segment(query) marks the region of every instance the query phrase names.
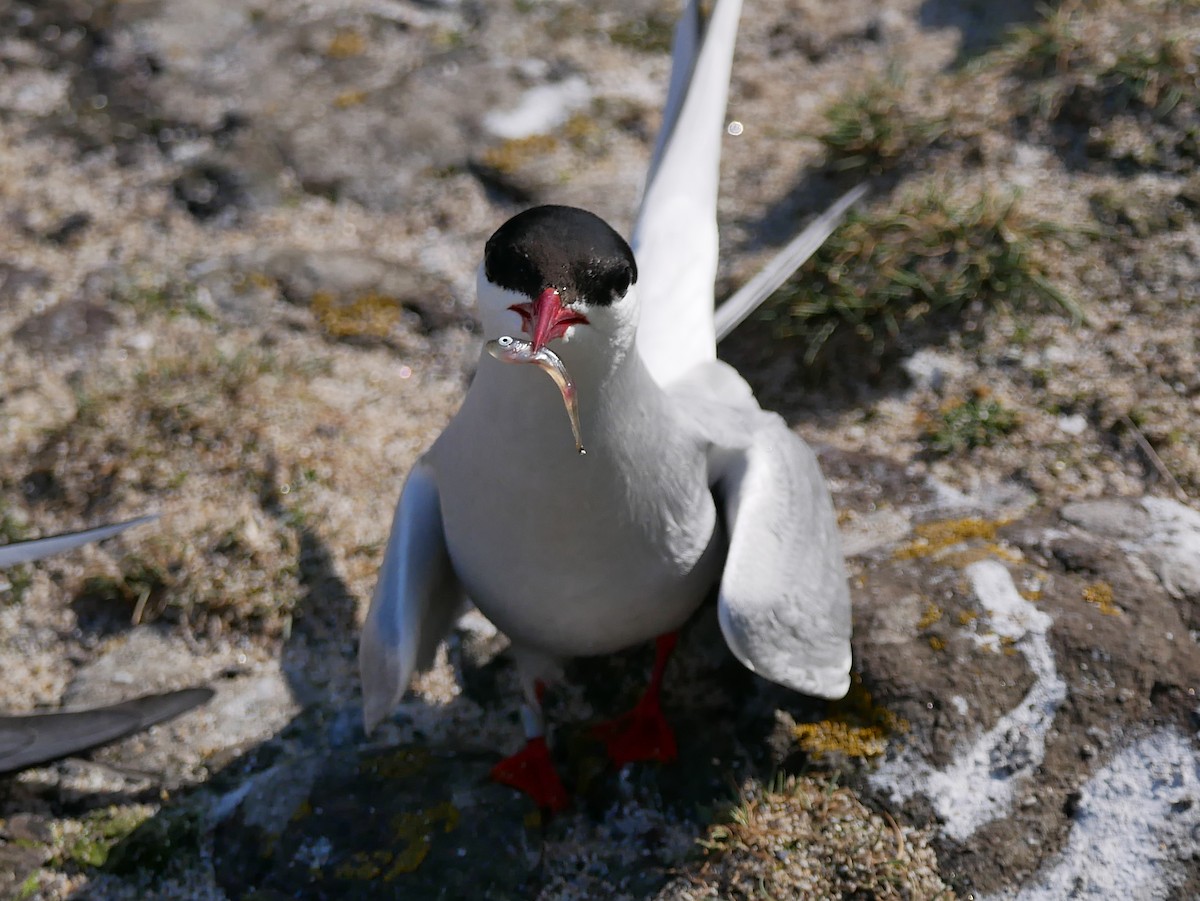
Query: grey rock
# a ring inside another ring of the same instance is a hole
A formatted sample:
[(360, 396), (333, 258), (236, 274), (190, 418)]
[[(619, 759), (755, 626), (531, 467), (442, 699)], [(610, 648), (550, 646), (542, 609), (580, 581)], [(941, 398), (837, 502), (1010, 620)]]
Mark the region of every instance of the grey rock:
[(10, 262), (0, 261), (0, 302), (6, 303), (19, 298), (26, 292), (37, 292), (47, 287), (49, 283), (49, 277), (46, 272), (32, 267), (24, 267)]
[(13, 339), (30, 350), (41, 354), (59, 356), (83, 356), (98, 349), (117, 322), (117, 318), (106, 304), (80, 295), (57, 303), (43, 312), (32, 315), (13, 332)]
[(1063, 510), (1064, 519), (1092, 532), (1119, 540), (1123, 548), (1145, 560), (1171, 595), (1194, 604), (1200, 601), (1200, 512), (1171, 499), (1152, 497), (1135, 499), (1124, 498), (1068, 504)]
[(538, 863), (539, 837), (522, 824), (530, 810), (528, 801), (486, 779), (492, 760), (467, 752), (434, 752), (422, 747), (401, 747), (371, 752), (352, 751), (288, 763), (256, 778), (248, 794), (217, 832), (215, 864), (221, 886), (234, 898), (250, 892), (317, 898), (527, 898)]
[(85, 707), (113, 703), (140, 692), (182, 687), (181, 679), (196, 671), (197, 661), (182, 642), (156, 627), (144, 626), (135, 628), (111, 640), (100, 655), (77, 670), (64, 695), (64, 704)]
[(366, 305), (391, 315), (398, 323), (405, 315), (416, 317), (418, 326), (427, 331), (436, 331), (464, 321), (469, 315), (459, 307), (449, 286), (430, 274), (405, 264), (351, 251), (325, 251), (294, 249), (282, 249), (242, 262), (242, 268), (251, 272), (256, 269), (278, 284), (285, 299), (303, 306), (319, 306), (323, 311), (353, 315), (357, 308)]

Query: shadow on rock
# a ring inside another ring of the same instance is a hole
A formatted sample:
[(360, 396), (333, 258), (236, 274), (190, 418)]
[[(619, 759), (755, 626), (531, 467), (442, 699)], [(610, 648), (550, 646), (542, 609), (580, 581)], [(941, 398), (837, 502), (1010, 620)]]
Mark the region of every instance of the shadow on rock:
[[(576, 661), (548, 700), (556, 763), (576, 801), (567, 813), (544, 822), (528, 798), (490, 781), (489, 772), (504, 751), (520, 745), (517, 677), (495, 633), (461, 626), (448, 644), (458, 693), (436, 705), (411, 697), (370, 742), (362, 735), (356, 671), (356, 600), (336, 571), (331, 554), (313, 530), (299, 525), (299, 567), (303, 589), (282, 654), (282, 671), (302, 711), (269, 738), (214, 772), (210, 780), (179, 794), (113, 848), (104, 869), (144, 881), (169, 872), (172, 858), (195, 859), (211, 838), (215, 880), (230, 897), (383, 898), (443, 897), (528, 898), (554, 883), (577, 857), (600, 880), (641, 896), (656, 892), (689, 852), (696, 837), (746, 776), (769, 777), (777, 765), (769, 741), (780, 706), (803, 718), (811, 702), (754, 678), (725, 649), (710, 603), (685, 631), (668, 675), (663, 702), (678, 736), (681, 758), (670, 765), (644, 764), (613, 771), (590, 727), (631, 707), (645, 684), (653, 654), (650, 645), (607, 658)], [(260, 504), (273, 516), (288, 515), (272, 487), (260, 493)]]

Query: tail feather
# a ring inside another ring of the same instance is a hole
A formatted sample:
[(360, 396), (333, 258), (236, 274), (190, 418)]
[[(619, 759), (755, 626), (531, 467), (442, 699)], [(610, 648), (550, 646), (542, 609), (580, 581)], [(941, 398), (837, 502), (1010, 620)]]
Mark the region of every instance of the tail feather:
[(694, 71), (701, 44), (705, 23), (699, 3), (689, 2), (681, 15), (674, 32), (672, 44), (672, 63), (667, 96), (662, 115), (662, 119), (646, 177), (646, 191), (653, 183), (664, 154), (678, 123), (684, 99)]
[(642, 303), (637, 345), (648, 367), (659, 383), (667, 383), (699, 363), (716, 358), (712, 302), (718, 250), (716, 210), (721, 142), (731, 66), (742, 0), (718, 0), (701, 31), (699, 0), (690, 0), (675, 31), (673, 69), (664, 122), (632, 240), (639, 268), (638, 292)]

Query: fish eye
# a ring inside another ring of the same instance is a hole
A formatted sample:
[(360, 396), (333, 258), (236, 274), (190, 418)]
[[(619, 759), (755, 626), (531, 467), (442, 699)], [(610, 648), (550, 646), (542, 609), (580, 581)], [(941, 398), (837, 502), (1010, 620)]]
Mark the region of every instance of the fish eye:
[(510, 336), (503, 336), (498, 339), (499, 345), (503, 347), (507, 347), (511, 345), (514, 339)]

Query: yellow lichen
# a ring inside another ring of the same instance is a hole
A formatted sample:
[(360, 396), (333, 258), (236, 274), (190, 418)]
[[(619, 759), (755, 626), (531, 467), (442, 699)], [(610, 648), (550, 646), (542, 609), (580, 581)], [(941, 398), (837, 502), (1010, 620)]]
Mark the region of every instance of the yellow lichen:
[(965, 626), (969, 625), (977, 619), (978, 619), (979, 615), (976, 611), (965, 610), (957, 613), (957, 619), (959, 624)]
[(528, 163), (552, 152), (558, 147), (558, 139), (550, 135), (540, 134), (507, 140), (497, 146), (484, 150), (480, 161), (486, 166), (503, 174), (512, 174)]
[(815, 759), (819, 759), (828, 753), (839, 752), (850, 756), (867, 758), (881, 755), (885, 752), (888, 738), (896, 732), (908, 732), (909, 723), (885, 708), (875, 704), (870, 693), (863, 685), (859, 675), (854, 673), (850, 690), (844, 698), (828, 705), (829, 718), (817, 722), (796, 724), (794, 731), (799, 746)]
[(291, 822), (298, 822), (311, 816), (313, 812), (313, 808), (310, 800), (306, 799), (296, 807), (291, 816)]
[(961, 558), (946, 558), (950, 565), (963, 565), (993, 555), (1011, 559), (1015, 552), (996, 544), (998, 530), (1012, 521), (1011, 519), (991, 520), (970, 517), (958, 519), (946, 520), (919, 524), (914, 527), (915, 539), (894, 551), (895, 559), (914, 559), (934, 556), (955, 546), (973, 540), (987, 541), (981, 556), (978, 548), (960, 552)]
[(367, 91), (359, 89), (353, 89), (342, 92), (334, 98), (333, 103), (334, 107), (338, 109), (346, 109), (358, 106), (365, 102), (369, 95)]
[(429, 854), (434, 836), (440, 823), (442, 833), (449, 833), (458, 827), (461, 813), (447, 800), (433, 807), (415, 812), (404, 812), (396, 815), (391, 822), (392, 835), (395, 841), (405, 843), (399, 851), (381, 850), (358, 852), (336, 869), (336, 876), (341, 879), (369, 881), (377, 880), (392, 881), (401, 876), (416, 870)]
[(931, 648), (935, 651), (941, 651), (945, 649), (946, 645), (945, 640), (938, 636), (930, 636), (928, 640)]
[(246, 279), (254, 286), (263, 290), (274, 290), (277, 286), (277, 282), (271, 277), (263, 272), (253, 271), (246, 275)]
[(389, 754), (367, 758), (360, 763), (360, 769), (373, 775), (388, 779), (402, 779), (414, 776), (421, 772), (429, 764), (430, 754), (426, 749), (399, 748)]
[(939, 562), (947, 566), (957, 569), (961, 569), (981, 560), (997, 558), (1014, 563), (1020, 563), (1023, 559), (1022, 555), (1014, 549), (1005, 547), (995, 542), (987, 542), (980, 546), (967, 548), (955, 551), (949, 551), (939, 556)]
[(1041, 589), (1028, 589), (1019, 591), (1020, 596), (1024, 599), (1030, 602), (1036, 602), (1041, 600), (1043, 593)]
[(821, 722), (796, 724), (795, 735), (802, 749), (818, 759), (831, 752), (840, 752), (850, 756), (868, 758), (882, 755), (886, 750), (886, 734), (880, 726), (855, 727), (837, 720), (826, 720)]
[(400, 320), (402, 305), (396, 298), (376, 293), (368, 293), (358, 296), (348, 303), (343, 303), (335, 296), (326, 292), (317, 292), (313, 297), (311, 303), (314, 314), (324, 330), (333, 337), (386, 337)]
[(570, 117), (564, 125), (562, 131), (563, 135), (572, 146), (578, 149), (585, 148), (592, 145), (603, 136), (604, 130), (595, 118), (585, 113), (577, 112)]
[(931, 602), (928, 603), (924, 612), (917, 624), (918, 631), (923, 631), (941, 620), (943, 616), (943, 610), (935, 604)]
[(448, 801), (434, 807), (414, 813), (404, 812), (393, 818), (392, 825), (396, 840), (408, 843), (396, 855), (393, 864), (384, 876), (384, 880), (391, 880), (402, 874), (415, 871), (429, 854), (436, 824), (443, 823), (443, 833), (449, 833), (458, 827), (460, 816), (459, 811)]
[(338, 60), (352, 58), (360, 55), (365, 51), (366, 41), (362, 34), (356, 30), (348, 28), (338, 30), (326, 48), (326, 54), (329, 58)]
[(1096, 606), (1101, 614), (1114, 616), (1120, 615), (1121, 611), (1114, 603), (1114, 592), (1111, 585), (1102, 581), (1098, 581), (1085, 586), (1082, 593), (1085, 601)]
[(378, 879), (394, 858), (394, 853), (386, 850), (378, 850), (370, 852), (357, 852), (347, 861), (339, 865), (335, 873), (336, 877), (344, 880), (371, 881)]

